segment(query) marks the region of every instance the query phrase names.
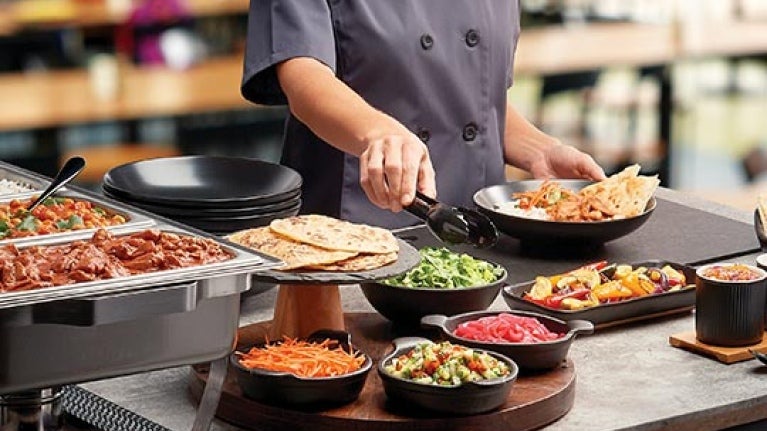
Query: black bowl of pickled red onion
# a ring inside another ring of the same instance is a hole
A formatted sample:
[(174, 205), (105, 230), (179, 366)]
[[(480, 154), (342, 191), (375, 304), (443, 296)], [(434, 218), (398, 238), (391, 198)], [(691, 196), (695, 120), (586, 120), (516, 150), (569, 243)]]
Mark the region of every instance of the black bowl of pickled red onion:
[(591, 322), (584, 320), (575, 320), (565, 321), (534, 312), (518, 310), (504, 311), (483, 311), (466, 313), (448, 317), (444, 315), (428, 315), (421, 319), (421, 326), (440, 329), (444, 338), (452, 342), (475, 348), (493, 351), (500, 353), (515, 361), (522, 370), (545, 370), (560, 366), (566, 358), (570, 347), (577, 334), (592, 334), (595, 328)]

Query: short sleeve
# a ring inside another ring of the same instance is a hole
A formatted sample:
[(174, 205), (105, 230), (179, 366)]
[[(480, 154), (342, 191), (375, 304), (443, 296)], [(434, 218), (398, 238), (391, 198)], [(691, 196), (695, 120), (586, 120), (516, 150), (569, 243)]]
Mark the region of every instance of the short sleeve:
[(249, 12), (243, 77), (241, 87), (242, 96), (255, 103), (273, 105), (288, 103), (276, 76), (275, 65), (288, 59), (298, 57), (313, 57), (336, 71), (336, 55), (334, 35), (330, 10), (326, 0), (251, 0)]

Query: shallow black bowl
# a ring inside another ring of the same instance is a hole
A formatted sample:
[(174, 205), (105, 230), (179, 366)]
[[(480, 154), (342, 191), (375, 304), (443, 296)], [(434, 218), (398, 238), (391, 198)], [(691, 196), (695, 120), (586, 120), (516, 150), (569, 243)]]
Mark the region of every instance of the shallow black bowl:
[(416, 326), (420, 324), (420, 320), (424, 315), (435, 314), (452, 315), (487, 309), (493, 302), (498, 295), (507, 277), (505, 268), (502, 276), (492, 283), (473, 287), (448, 289), (444, 288), (415, 288), (389, 285), (379, 282), (367, 282), (359, 284), (363, 294), (374, 309), (390, 321), (400, 324)]
[(231, 157), (197, 156), (148, 159), (118, 166), (107, 172), (103, 179), (104, 186), (112, 193), (154, 204), (178, 206), (226, 208), (261, 205), (280, 201), (301, 187), (302, 178), (296, 171), (285, 166), (254, 159)]
[[(233, 353), (230, 357), (230, 361), (236, 373), (236, 379), (244, 395), (252, 399), (265, 403), (275, 405), (286, 405), (298, 407), (339, 406), (353, 401), (358, 397), (364, 386), (368, 373), (372, 367), (372, 359), (365, 354), (365, 361), (359, 370), (345, 375), (325, 378), (307, 378), (299, 377), (289, 373), (245, 368), (239, 363), (237, 354)], [(345, 351), (351, 347), (356, 350), (351, 343), (349, 334), (339, 331), (320, 330), (310, 335), (306, 340), (315, 341), (321, 341), (329, 338), (338, 341)], [(255, 347), (264, 347), (263, 343)]]
[(515, 361), (520, 368), (526, 370), (539, 370), (550, 369), (560, 365), (566, 358), (570, 347), (577, 334), (588, 334), (593, 333), (594, 327), (592, 323), (584, 320), (572, 320), (568, 322), (538, 313), (519, 310), (512, 310), (506, 313), (527, 317), (537, 318), (548, 330), (565, 335), (561, 338), (551, 341), (531, 343), (497, 343), (476, 341), (456, 336), (452, 333), (462, 323), (478, 319), (483, 317), (494, 316), (505, 312), (495, 312), (487, 311), (466, 313), (450, 317), (442, 315), (428, 315), (421, 319), (422, 326), (439, 328), (444, 338), (453, 343), (480, 349), (498, 352)]
[(516, 380), (519, 370), (514, 361), (497, 352), (476, 350), (480, 352), (486, 353), (507, 364), (510, 370), (510, 374), (502, 378), (473, 382), (466, 382), (459, 386), (444, 386), (421, 384), (392, 376), (385, 371), (385, 367), (394, 358), (407, 353), (421, 343), (428, 342), (428, 339), (417, 337), (406, 337), (393, 340), (394, 350), (383, 358), (378, 365), (378, 371), (387, 397), (401, 408), (418, 410), (423, 409), (453, 415), (470, 415), (491, 411), (505, 404)]
[(205, 231), (218, 233), (225, 232), (233, 232), (246, 229), (259, 227), (268, 225), (273, 220), (289, 217), (297, 215), (301, 206), (300, 199), (294, 206), (284, 210), (271, 213), (259, 214), (251, 216), (229, 217), (195, 217), (165, 216), (171, 219)]
[(160, 205), (123, 195), (118, 192), (113, 192), (105, 183), (102, 187), (102, 192), (105, 196), (140, 208), (150, 212), (171, 218), (177, 216), (192, 218), (221, 217), (233, 217), (252, 216), (285, 210), (294, 206), (300, 201), (301, 197), (300, 189), (293, 193), (284, 200), (276, 202), (253, 206), (247, 206), (236, 208), (221, 208), (215, 207), (207, 208), (203, 206), (193, 208), (181, 206), (164, 205)]
[[(476, 192), (473, 199), (479, 210), (488, 216), (502, 232), (524, 241), (547, 243), (566, 243), (602, 244), (622, 237), (636, 230), (648, 220), (656, 206), (656, 201), (653, 196), (648, 203), (644, 212), (637, 216), (623, 219), (594, 222), (563, 222), (540, 220), (506, 214), (498, 211), (497, 206), (513, 200), (512, 195), (519, 192), (529, 191), (538, 189), (543, 182), (542, 180), (525, 180), (487, 187)], [(556, 180), (565, 188), (576, 191), (594, 182), (585, 180)]]

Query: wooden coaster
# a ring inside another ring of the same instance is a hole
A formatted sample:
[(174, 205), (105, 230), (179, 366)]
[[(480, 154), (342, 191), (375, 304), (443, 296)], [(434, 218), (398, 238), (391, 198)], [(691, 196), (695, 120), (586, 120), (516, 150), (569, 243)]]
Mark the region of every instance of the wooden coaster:
[(734, 347), (714, 346), (697, 341), (695, 331), (688, 332), (671, 335), (669, 338), (669, 342), (672, 346), (689, 350), (707, 356), (709, 356), (723, 363), (728, 364), (747, 360), (754, 359), (753, 355), (748, 351), (751, 350), (767, 353), (767, 337), (763, 336), (762, 342), (753, 345), (738, 347)]

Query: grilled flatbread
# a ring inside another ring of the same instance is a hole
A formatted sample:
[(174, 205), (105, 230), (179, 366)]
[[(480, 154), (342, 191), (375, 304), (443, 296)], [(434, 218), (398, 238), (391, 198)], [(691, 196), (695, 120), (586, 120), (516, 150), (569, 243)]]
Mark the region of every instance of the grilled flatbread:
[(339, 250), (356, 253), (383, 254), (397, 252), (399, 248), (397, 241), (391, 232), (385, 229), (361, 224), (356, 224), (321, 215), (310, 214), (274, 220), (270, 224), (271, 229), (275, 232), (299, 242), (309, 244), (331, 250)]
[(397, 252), (382, 254), (363, 254), (344, 260), (329, 264), (308, 266), (307, 269), (327, 271), (349, 272), (366, 271), (376, 269), (384, 266), (396, 261), (398, 257)]
[(270, 227), (266, 226), (233, 233), (226, 238), (231, 241), (274, 257), (283, 261), (286, 265), (278, 270), (289, 270), (314, 265), (323, 265), (345, 260), (358, 255), (354, 252), (332, 250), (294, 241), (273, 231)]
[(621, 217), (634, 217), (644, 212), (647, 204), (657, 188), (660, 182), (656, 176), (645, 176), (639, 175), (640, 165), (632, 165), (602, 181), (583, 188), (579, 194), (585, 197), (590, 196), (596, 197), (603, 203), (609, 207), (609, 211)]

